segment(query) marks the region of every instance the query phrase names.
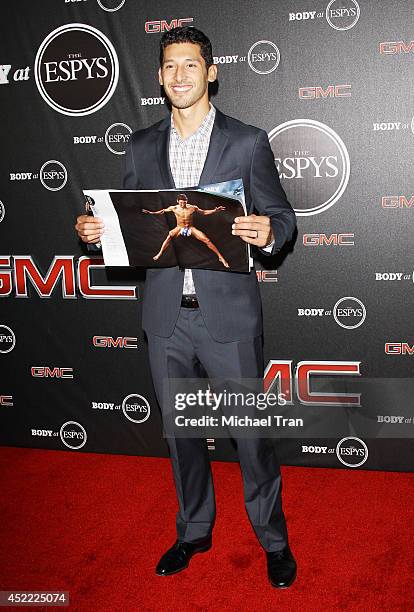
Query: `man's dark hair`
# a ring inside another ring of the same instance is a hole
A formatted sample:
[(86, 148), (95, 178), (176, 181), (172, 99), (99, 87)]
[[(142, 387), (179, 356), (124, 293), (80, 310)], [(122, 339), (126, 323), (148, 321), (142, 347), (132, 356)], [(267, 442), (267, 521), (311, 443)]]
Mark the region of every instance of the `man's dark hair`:
[(208, 37), (201, 31), (196, 28), (188, 26), (181, 26), (165, 32), (160, 40), (160, 65), (162, 68), (164, 49), (169, 45), (177, 43), (187, 43), (198, 44), (200, 47), (200, 52), (205, 62), (207, 70), (213, 63), (212, 46)]
[(179, 200), (185, 200), (183, 201), (188, 202), (188, 199), (186, 195), (184, 194), (179, 194), (177, 198), (177, 202), (181, 201)]

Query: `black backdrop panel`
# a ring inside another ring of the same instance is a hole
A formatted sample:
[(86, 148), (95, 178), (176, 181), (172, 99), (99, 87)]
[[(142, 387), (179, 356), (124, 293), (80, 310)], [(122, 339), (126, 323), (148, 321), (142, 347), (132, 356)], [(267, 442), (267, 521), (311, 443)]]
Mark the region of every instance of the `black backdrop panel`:
[[(140, 325), (143, 274), (133, 269), (105, 269), (99, 256), (87, 252), (79, 242), (72, 226), (83, 208), (82, 188), (120, 188), (125, 146), (131, 132), (161, 119), (168, 111), (157, 80), (158, 44), (162, 32), (175, 25), (190, 24), (211, 36), (220, 85), (213, 101), (222, 111), (267, 130), (281, 179), (298, 216), (298, 234), (294, 244), (277, 258), (257, 263), (265, 321), (265, 354), (269, 378), (281, 371), (286, 385), (291, 381), (294, 400), (309, 361), (318, 372), (328, 363), (340, 373), (347, 367), (358, 368), (362, 379), (393, 379), (387, 402), (388, 434), (363, 438), (349, 431), (346, 439), (286, 439), (279, 442), (280, 457), (285, 464), (413, 471), (410, 409), (399, 400), (397, 380), (412, 377), (413, 352), (412, 311), (414, 290), (412, 255), (414, 108), (412, 80), (414, 46), (412, 3), (408, 0), (377, 2), (373, 0), (273, 0), (194, 3), (189, 1), (140, 3), (133, 0), (44, 0), (39, 4), (24, 0), (3, 11), (0, 42), (0, 103), (3, 122), (0, 167), (0, 373), (0, 442), (7, 445), (144, 455), (167, 455), (160, 417), (151, 382), (145, 341)], [(228, 440), (210, 440), (212, 458), (235, 460), (234, 450)], [(394, 436), (392, 418), (405, 414), (401, 438)], [(376, 402), (363, 402), (361, 409), (378, 422)], [(352, 377), (343, 375), (344, 391), (352, 390)]]

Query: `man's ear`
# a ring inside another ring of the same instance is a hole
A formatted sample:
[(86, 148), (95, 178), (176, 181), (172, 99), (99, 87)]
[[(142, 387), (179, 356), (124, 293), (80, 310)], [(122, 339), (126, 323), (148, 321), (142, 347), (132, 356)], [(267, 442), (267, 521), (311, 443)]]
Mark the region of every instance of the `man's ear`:
[(217, 66), (214, 64), (210, 66), (208, 70), (208, 81), (210, 82), (214, 82), (217, 78)]
[(159, 83), (162, 87), (163, 85), (162, 73), (161, 68), (159, 68), (158, 73), (158, 74)]

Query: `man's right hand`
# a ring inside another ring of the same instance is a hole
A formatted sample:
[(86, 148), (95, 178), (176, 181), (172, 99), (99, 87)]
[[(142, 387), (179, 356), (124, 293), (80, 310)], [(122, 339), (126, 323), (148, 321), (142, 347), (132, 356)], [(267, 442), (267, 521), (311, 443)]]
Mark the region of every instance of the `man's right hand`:
[(75, 228), (79, 236), (82, 241), (88, 244), (95, 244), (99, 242), (101, 237), (104, 232), (104, 224), (100, 218), (87, 215), (82, 215), (77, 218), (77, 222)]

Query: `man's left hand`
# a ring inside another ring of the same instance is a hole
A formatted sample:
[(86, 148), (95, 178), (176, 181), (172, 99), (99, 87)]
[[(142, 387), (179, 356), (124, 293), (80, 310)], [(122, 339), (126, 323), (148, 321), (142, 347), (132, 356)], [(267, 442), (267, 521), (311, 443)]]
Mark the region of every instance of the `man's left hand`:
[(271, 226), (269, 217), (265, 216), (259, 216), (251, 213), (250, 215), (241, 217), (236, 217), (232, 226), (232, 234), (240, 236), (244, 241), (261, 248), (265, 247), (274, 241), (274, 235)]

